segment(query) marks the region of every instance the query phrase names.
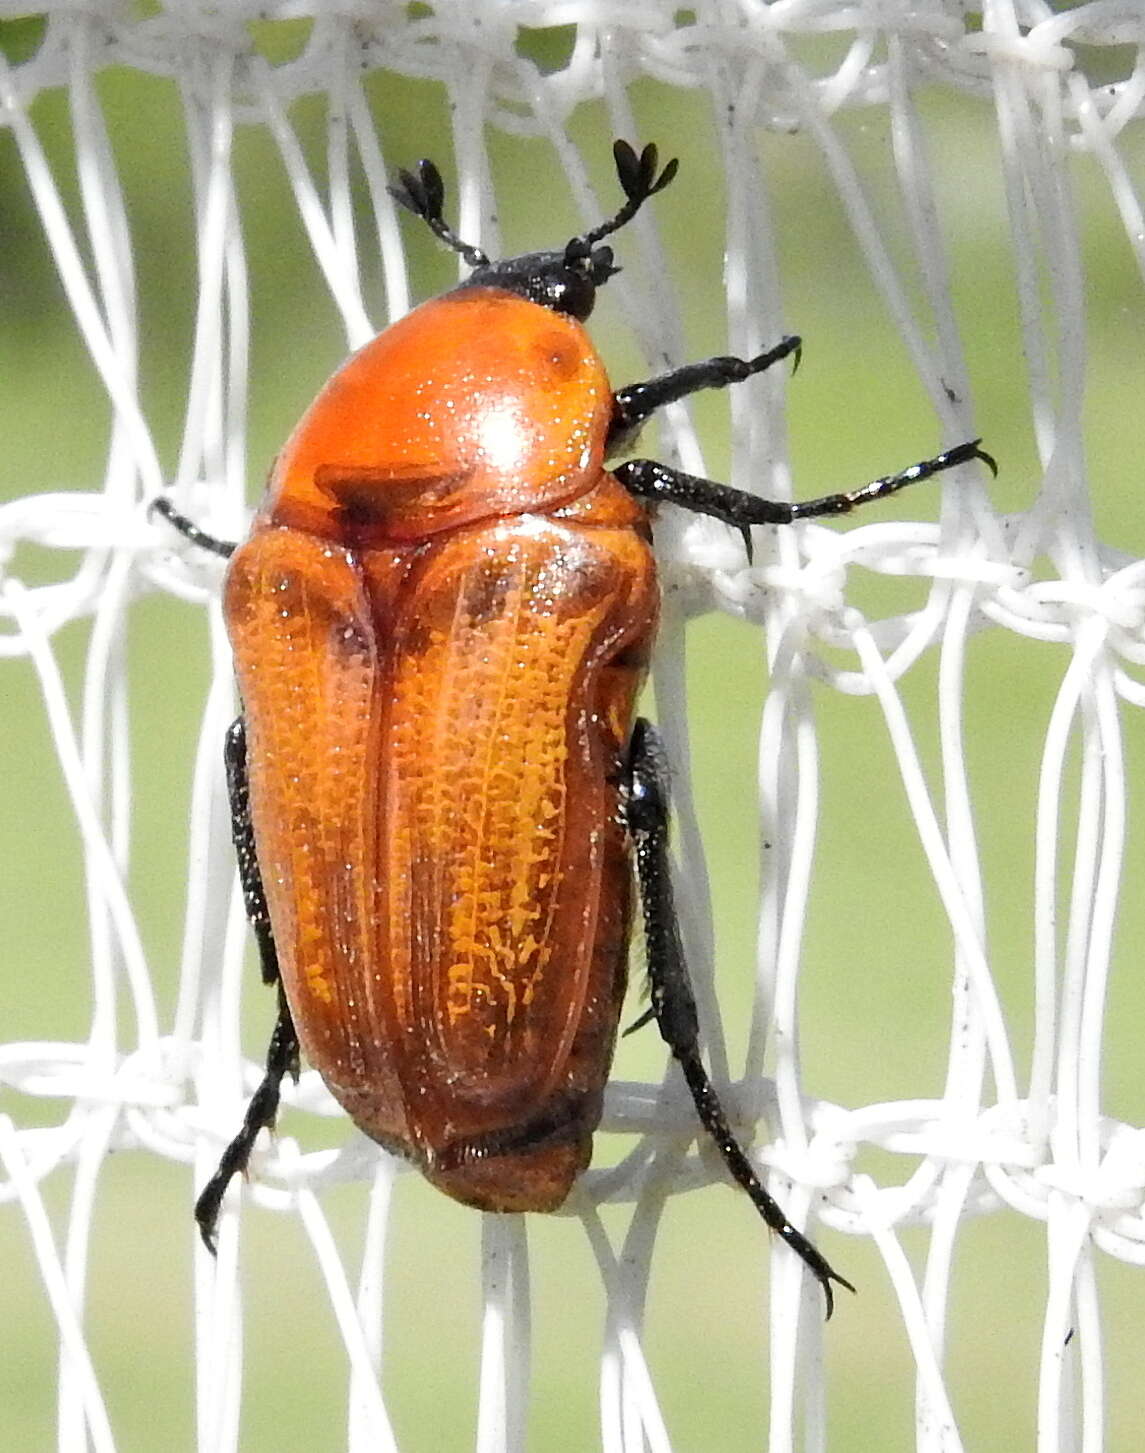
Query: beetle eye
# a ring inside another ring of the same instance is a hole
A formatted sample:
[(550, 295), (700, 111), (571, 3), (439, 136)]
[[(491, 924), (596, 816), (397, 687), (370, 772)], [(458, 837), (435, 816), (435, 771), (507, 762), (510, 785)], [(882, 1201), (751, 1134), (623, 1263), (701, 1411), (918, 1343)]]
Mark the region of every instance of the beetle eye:
[(602, 246), (595, 249), (591, 255), (591, 275), (594, 285), (600, 286), (622, 269), (613, 262), (614, 255), (613, 250), (607, 246)]
[(580, 271), (570, 269), (563, 271), (553, 290), (559, 295), (555, 305), (559, 311), (574, 317), (580, 321), (585, 321), (591, 313), (594, 305), (596, 284), (595, 278)]

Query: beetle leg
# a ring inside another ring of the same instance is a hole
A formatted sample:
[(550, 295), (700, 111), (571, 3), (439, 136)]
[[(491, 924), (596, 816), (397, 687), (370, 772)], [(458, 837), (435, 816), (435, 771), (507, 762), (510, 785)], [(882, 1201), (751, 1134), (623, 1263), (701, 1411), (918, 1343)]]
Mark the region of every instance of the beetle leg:
[(258, 945), (263, 982), (279, 984), (279, 1012), (268, 1051), (265, 1074), (246, 1111), (240, 1132), (225, 1150), (218, 1167), (196, 1202), (195, 1215), (204, 1244), (214, 1254), (216, 1225), (223, 1197), (234, 1174), (245, 1170), (259, 1130), (273, 1125), (279, 1105), (281, 1079), (287, 1074), (297, 1081), (299, 1070), (299, 1041), (280, 981), (278, 961), (256, 850), (250, 813), (245, 724), (242, 715), (229, 728), (225, 738), (224, 757), (234, 840), (245, 909)]
[(807, 501), (771, 501), (705, 478), (691, 475), (649, 459), (630, 460), (618, 466), (611, 472), (634, 497), (654, 503), (665, 502), (714, 517), (746, 533), (751, 525), (784, 525), (810, 518), (842, 514), (944, 471), (978, 458), (996, 475), (996, 461), (979, 447), (981, 440), (976, 438), (850, 491), (831, 494)]
[(228, 559), (235, 552), (237, 545), (233, 542), (222, 540), (203, 531), (187, 516), (176, 510), (167, 496), (158, 496), (150, 502), (148, 509), (150, 513), (162, 516), (181, 534), (195, 546)]
[(645, 1027), (657, 1017), (655, 1008), (650, 1006), (647, 1010), (643, 1011), (634, 1022), (626, 1027), (622, 1033), (622, 1037), (627, 1037), (637, 1032)]
[(801, 354), (801, 339), (797, 336), (786, 336), (774, 347), (748, 361), (732, 356), (719, 356), (678, 368), (652, 379), (617, 390), (613, 397), (613, 412), (605, 444), (606, 457), (622, 449), (652, 414), (660, 408), (700, 390), (725, 387), (758, 374), (790, 355), (794, 355), (796, 368)]
[(279, 982), (279, 966), (257, 854), (250, 810), (245, 722), (240, 714), (227, 731), (224, 747), (224, 759), (231, 814), (231, 824), (245, 909), (258, 946), (263, 983), (271, 984)]
[(217, 1168), (196, 1202), (195, 1217), (203, 1242), (213, 1256), (216, 1252), (216, 1228), (222, 1201), (231, 1180), (236, 1173), (245, 1172), (257, 1137), (261, 1129), (273, 1126), (279, 1106), (281, 1081), (286, 1074), (297, 1080), (299, 1072), (299, 1042), (289, 1008), (280, 985), (278, 1016), (269, 1046), (264, 1077), (248, 1105), (240, 1131), (226, 1148)]
[(791, 1224), (780, 1206), (763, 1186), (730, 1126), (724, 1110), (701, 1059), (697, 1010), (684, 956), (673, 899), (668, 848), (669, 810), (666, 761), (658, 736), (647, 720), (636, 720), (629, 751), (625, 815), (634, 850), (646, 942), (652, 1008), (662, 1036), (682, 1070), (703, 1127), (714, 1140), (732, 1177), (747, 1193), (765, 1222), (800, 1258), (818, 1280), (824, 1292), (828, 1319), (834, 1310), (833, 1282), (854, 1292), (854, 1287), (835, 1271), (808, 1238)]

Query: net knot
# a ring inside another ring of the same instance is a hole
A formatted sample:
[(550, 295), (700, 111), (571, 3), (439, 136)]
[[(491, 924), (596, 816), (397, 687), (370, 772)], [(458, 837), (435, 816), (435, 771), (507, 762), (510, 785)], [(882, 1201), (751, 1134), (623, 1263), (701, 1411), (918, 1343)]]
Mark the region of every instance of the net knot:
[(761, 1149), (755, 1159), (797, 1184), (822, 1193), (847, 1187), (851, 1177), (855, 1145), (825, 1133), (816, 1133), (804, 1147), (797, 1147), (786, 1141), (778, 1140)]

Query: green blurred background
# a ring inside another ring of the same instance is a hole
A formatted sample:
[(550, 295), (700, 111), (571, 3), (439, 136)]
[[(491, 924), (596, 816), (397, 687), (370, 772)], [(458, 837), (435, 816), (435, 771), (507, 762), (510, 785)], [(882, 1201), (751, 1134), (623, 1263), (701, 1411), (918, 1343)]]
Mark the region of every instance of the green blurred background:
[[(824, 803), (802, 989), (804, 1068), (809, 1091), (848, 1104), (941, 1092), (949, 1022), (950, 936), (915, 838), (879, 712), (871, 701), (818, 694)], [(788, 327), (805, 336), (805, 362), (788, 395), (795, 478), (804, 496), (858, 482), (934, 450), (936, 427), (896, 332), (888, 325), (813, 145), (803, 137), (765, 135), (759, 149), (778, 223)], [(760, 1228), (743, 1202), (718, 1186), (676, 1199), (664, 1219), (649, 1304), (648, 1353), (675, 1447), (725, 1453), (762, 1446), (766, 1415), (765, 1268)], [(88, 1336), (123, 1451), (194, 1446), (189, 1172), (143, 1154), (120, 1154), (106, 1165), (94, 1233)], [(0, 981), (4, 1039), (83, 1040), (91, 1007), (81, 860), (31, 667), (17, 659), (3, 662), (6, 851), (0, 893), (8, 966)], [(106, 405), (73, 326), (9, 135), (0, 132), (2, 497), (98, 486), (106, 441)], [(992, 631), (970, 643), (967, 746), (987, 886), (992, 959), (1023, 1077), (1030, 1052), (1032, 832), (1039, 754), (1067, 652)], [(942, 97), (925, 106), (981, 434), (1002, 465), (992, 498), (1003, 513), (1028, 508), (1037, 482), (994, 124), (986, 106)], [(165, 1016), (172, 1012), (182, 920), (189, 779), (207, 680), (205, 616), (185, 603), (151, 594), (134, 607), (130, 634), (135, 795), (132, 894)], [(391, 1241), (386, 1391), (403, 1450), (459, 1449), (472, 1443), (476, 1400), (480, 1219), (403, 1175)], [(695, 776), (714, 889), (718, 985), (734, 1064), (745, 1043), (750, 1014), (758, 848), (753, 812), (756, 729), (767, 678), (757, 631), (732, 619), (704, 618), (688, 629)], [(98, 81), (129, 201), (141, 293), (143, 400), (168, 471), (179, 447), (197, 285), (181, 111), (172, 83), (111, 70)], [(234, 161), (252, 270), (251, 496), (277, 446), (345, 349), (340, 326), (319, 281), (275, 147), (264, 129), (239, 130)], [(295, 1453), (343, 1446), (345, 1362), (324, 1291), (297, 1223), (249, 1210), (244, 1228), (249, 1329), (243, 1448)], [(963, 1228), (949, 1330), (950, 1387), (968, 1448), (1031, 1447), (1045, 1261), (1041, 1227), (1001, 1214)], [(1145, 540), (1135, 486), (1139, 457), (1141, 289), (1121, 227), (1096, 168), (1079, 160), (1074, 177), (1085, 223), (1091, 365), (1086, 417), (1098, 538), (1138, 556)], [(535, 1349), (531, 1448), (572, 1452), (594, 1447), (602, 1292), (582, 1234), (572, 1220), (532, 1217)], [(686, 317), (689, 357), (724, 348), (720, 207), (707, 97), (642, 81), (632, 89), (640, 136), (681, 157), (680, 181), (654, 203)], [(824, 1250), (862, 1291), (841, 1307), (827, 1335), (833, 1449), (902, 1449), (913, 1440), (913, 1369), (878, 1259), (868, 1245), (826, 1235)], [(54, 1447), (55, 1336), (21, 1216), (9, 1206), (0, 1217), (5, 1314), (0, 1320), (0, 1441), (12, 1450)], [(543, 143), (490, 135), (506, 251), (549, 245), (578, 229), (566, 188)], [(1133, 893), (1124, 900), (1112, 987), (1104, 1088), (1107, 1113), (1140, 1124), (1141, 906)], [(1140, 1272), (1103, 1260), (1112, 1449), (1140, 1446), (1145, 1428), (1139, 1393)], [(451, 155), (445, 94), (437, 85), (384, 75), (366, 81), (390, 164)], [(885, 117), (875, 111), (836, 119), (879, 208), (892, 206)], [(70, 204), (77, 197), (66, 100), (59, 91), (39, 98), (33, 116)], [(938, 783), (933, 656), (902, 684), (924, 759)], [(874, 614), (922, 602), (921, 586), (853, 574), (853, 599)], [(635, 349), (606, 301), (594, 331), (618, 381), (644, 373)], [(602, 107), (581, 108), (571, 130), (609, 194), (608, 123)], [(663, 1058), (652, 1033), (625, 1042), (615, 1071), (622, 1078), (658, 1077)], [(698, 404), (711, 472), (728, 467), (726, 412), (719, 398)], [(419, 240), (413, 281), (418, 298), (449, 284), (452, 260)], [(76, 707), (89, 626), (78, 622), (55, 641)], [(313, 166), (322, 171), (324, 107), (306, 100), (291, 110)], [(67, 576), (76, 562), (24, 547), (13, 572), (33, 582)], [(365, 1188), (352, 1185), (327, 1198), (346, 1245), (353, 1246)], [(548, 68), (564, 63), (568, 31), (522, 33), (521, 50)], [(55, 1123), (65, 1108), (3, 1091), (0, 1105), (20, 1123)], [(252, 987), (247, 1020), (249, 1054), (262, 1055), (273, 1004)], [(305, 40), (304, 26), (258, 28), (256, 42), (278, 60)], [(17, 59), (38, 41), (34, 23), (0, 24), (0, 43)], [(1125, 714), (1129, 783), (1142, 781), (1140, 724)], [(284, 1128), (320, 1144), (339, 1129), (288, 1116)], [(64, 1174), (44, 1189), (61, 1235), (68, 1190)], [(862, 1168), (904, 1180), (912, 1166), (867, 1155)], [(598, 1163), (619, 1158), (628, 1143), (601, 1136)], [(1145, 849), (1131, 796), (1130, 865)], [(938, 499), (898, 505), (930, 518)], [(906, 1233), (907, 1251), (922, 1257), (924, 1236)]]

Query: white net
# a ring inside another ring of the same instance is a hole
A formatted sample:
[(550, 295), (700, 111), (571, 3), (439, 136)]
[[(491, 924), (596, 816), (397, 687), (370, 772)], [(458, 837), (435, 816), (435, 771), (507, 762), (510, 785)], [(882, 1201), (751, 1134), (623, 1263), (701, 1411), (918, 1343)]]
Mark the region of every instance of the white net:
[[(7, 1309), (0, 1406), (6, 1446), (90, 1449), (178, 1447), (571, 1449), (967, 1447), (1130, 1448), (1143, 1438), (1133, 1265), (1145, 1259), (1135, 873), (1143, 842), (1132, 808), (1145, 654), (1145, 543), (1133, 488), (1145, 445), (1139, 363), (1145, 269), (1145, 20), (1138, 0), (1050, 4), (807, 0), (589, 3), (125, 6), (72, 2), (0, 21), (6, 487), (0, 514), (9, 813), (0, 1150)], [(274, 1007), (250, 966), (228, 832), (219, 747), (235, 702), (217, 604), (220, 567), (145, 513), (164, 488), (201, 527), (235, 539), (264, 467), (327, 372), (415, 299), (448, 284), (452, 260), (395, 215), (386, 175), (426, 154), (454, 171), (457, 229), (495, 254), (553, 245), (613, 210), (612, 136), (681, 154), (681, 178), (623, 234), (598, 336), (617, 385), (714, 352), (750, 355), (798, 330), (805, 366), (665, 413), (658, 455), (775, 498), (849, 486), (980, 434), (1002, 465), (998, 482), (963, 468), (838, 528), (759, 531), (751, 569), (733, 532), (667, 510), (656, 528), (667, 602), (654, 688), (676, 775), (683, 918), (713, 1071), (778, 1198), (860, 1290), (824, 1328), (820, 1302), (738, 1197), (708, 1186), (722, 1174), (651, 1031), (624, 1045), (590, 1169), (561, 1217), (483, 1218), (450, 1205), (347, 1127), (315, 1075), (305, 1073), (210, 1261), (197, 1245), (190, 1207), (255, 1083)], [(760, 859), (755, 1013), (746, 1011), (747, 909)], [(682, 622), (713, 608), (762, 632), (695, 623), (687, 669)], [(746, 787), (765, 658), (757, 816)]]

